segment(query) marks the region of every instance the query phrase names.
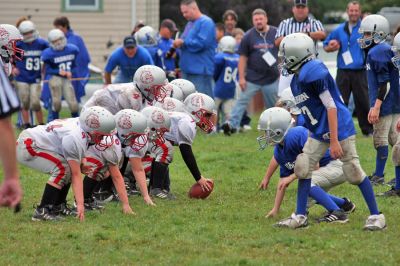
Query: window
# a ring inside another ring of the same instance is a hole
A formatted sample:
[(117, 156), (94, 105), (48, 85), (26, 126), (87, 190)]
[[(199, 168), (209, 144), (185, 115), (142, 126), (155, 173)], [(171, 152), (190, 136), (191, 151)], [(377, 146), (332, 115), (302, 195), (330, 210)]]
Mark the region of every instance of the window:
[(62, 6), (63, 11), (71, 11), (69, 12), (78, 11), (91, 11), (98, 12), (102, 11), (102, 1), (104, 0), (64, 0), (63, 3), (63, 8)]

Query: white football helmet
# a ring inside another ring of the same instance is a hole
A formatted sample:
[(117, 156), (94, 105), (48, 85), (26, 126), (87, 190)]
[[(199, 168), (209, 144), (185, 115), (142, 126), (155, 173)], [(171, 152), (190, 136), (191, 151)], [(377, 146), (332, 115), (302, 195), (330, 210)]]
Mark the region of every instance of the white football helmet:
[(31, 21), (27, 20), (22, 22), (21, 23), (18, 28), (20, 32), (23, 37), (23, 41), (27, 43), (30, 43), (37, 39), (39, 37), (39, 33), (37, 30), (35, 24)]
[[(95, 144), (95, 147), (99, 150), (104, 150), (109, 147), (113, 145), (113, 136), (115, 132), (116, 125), (114, 117), (109, 111), (102, 107), (97, 106), (93, 106), (86, 109), (80, 114), (79, 119), (81, 128), (86, 132), (90, 139), (90, 143)], [(105, 140), (102, 139), (106, 136)]]
[(153, 106), (149, 106), (144, 108), (141, 112), (147, 119), (147, 126), (149, 131), (148, 135), (150, 141), (157, 145), (160, 145), (165, 142), (164, 134), (170, 130), (171, 122), (168, 112), (158, 107)]
[(218, 45), (218, 51), (220, 51), (230, 53), (235, 53), (236, 47), (236, 39), (231, 36), (226, 36), (222, 37)]
[(180, 101), (183, 101), (183, 93), (181, 89), (176, 85), (169, 83), (165, 85), (165, 88), (167, 92), (167, 97), (175, 98), (176, 99)]
[(135, 72), (133, 80), (145, 99), (150, 102), (154, 100), (161, 102), (167, 95), (166, 91), (164, 87), (168, 83), (164, 70), (159, 67), (152, 65), (144, 65), (137, 69), (137, 71)]
[(289, 87), (281, 91), (280, 97), (276, 103), (277, 108), (278, 107), (281, 107), (285, 109), (294, 115), (298, 115), (302, 113), (301, 112), (300, 110), (296, 105), (295, 100), (290, 87)]
[(158, 42), (157, 37), (157, 32), (150, 26), (145, 26), (141, 28), (134, 34), (134, 36), (136, 41), (138, 45), (140, 45), (144, 47), (149, 47), (157, 45)]
[(5, 63), (9, 63), (10, 59), (22, 60), (24, 52), (22, 49), (16, 47), (16, 45), (17, 41), (22, 40), (22, 37), (19, 31), (15, 26), (8, 24), (0, 24), (0, 54), (3, 59), (4, 59)]
[(277, 107), (273, 107), (264, 111), (261, 115), (258, 124), (258, 131), (264, 131), (264, 134), (260, 135), (257, 139), (261, 150), (265, 149), (268, 144), (273, 146), (282, 142), (289, 129), (293, 126), (294, 122), (291, 115), (288, 111), (283, 108)]
[(119, 84), (114, 84), (119, 87), (123, 86), (120, 91), (120, 93), (117, 98), (118, 107), (121, 109), (132, 109), (138, 111), (141, 109), (142, 105), (142, 97), (140, 91), (135, 87), (133, 83), (123, 83)]
[(191, 94), (196, 92), (196, 90), (195, 86), (191, 81), (184, 79), (174, 79), (176, 80), (172, 80), (170, 83), (175, 85), (179, 87), (182, 90), (183, 94), (183, 100), (185, 100), (187, 96), (188, 96)]
[(125, 109), (118, 112), (115, 116), (116, 125), (119, 138), (122, 144), (126, 146), (130, 146), (133, 150), (138, 151), (146, 146), (147, 140), (147, 118), (141, 113), (137, 111), (129, 109)]
[(185, 112), (185, 108), (184, 103), (174, 98), (168, 97), (166, 97), (162, 103), (158, 102), (155, 105), (155, 106), (163, 109), (168, 112)]
[(55, 50), (59, 50), (57, 51), (63, 50), (66, 45), (67, 45), (67, 41), (65, 36), (63, 32), (61, 30), (57, 29), (52, 29), (48, 34), (48, 39), (50, 47), (51, 47)]
[(282, 75), (287, 76), (294, 73), (306, 62), (314, 58), (316, 54), (315, 47), (313, 40), (307, 35), (303, 33), (294, 33), (288, 35), (284, 37), (280, 44), (278, 56), (279, 56), (281, 60), (281, 64), (279, 65)]
[(386, 39), (390, 33), (390, 28), (388, 20), (384, 17), (380, 15), (372, 14), (374, 15), (369, 15), (364, 18), (361, 22), (360, 27), (358, 32), (363, 36), (358, 39), (359, 46), (364, 49), (370, 46), (374, 43), (377, 44), (382, 42), (386, 40)]
[(198, 93), (193, 93), (186, 98), (184, 102), (186, 112), (190, 115), (195, 122), (198, 127), (207, 133), (211, 133), (214, 127), (214, 125), (211, 120), (212, 116), (216, 115), (216, 111), (215, 104), (214, 100), (206, 94)]
[(394, 65), (400, 70), (400, 31), (399, 34), (398, 32), (394, 38), (393, 42), (392, 51), (394, 52), (395, 56), (391, 59)]

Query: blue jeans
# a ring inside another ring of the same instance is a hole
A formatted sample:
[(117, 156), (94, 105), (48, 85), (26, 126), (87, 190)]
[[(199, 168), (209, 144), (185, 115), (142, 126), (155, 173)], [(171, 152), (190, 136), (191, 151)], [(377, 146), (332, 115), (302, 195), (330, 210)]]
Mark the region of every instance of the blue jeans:
[(243, 114), (247, 108), (248, 104), (253, 97), (257, 92), (257, 91), (261, 90), (264, 100), (265, 107), (269, 108), (275, 106), (277, 99), (278, 86), (279, 80), (277, 80), (270, 84), (263, 85), (259, 85), (249, 82), (246, 83), (246, 89), (240, 94), (238, 99), (235, 104), (231, 113), (231, 117), (229, 122), (232, 128), (239, 128), (241, 119)]
[(197, 92), (205, 94), (213, 98), (213, 89), (212, 91), (213, 83), (213, 76), (211, 75), (187, 74), (189, 73), (182, 73), (182, 78), (190, 81), (194, 84), (197, 91)]

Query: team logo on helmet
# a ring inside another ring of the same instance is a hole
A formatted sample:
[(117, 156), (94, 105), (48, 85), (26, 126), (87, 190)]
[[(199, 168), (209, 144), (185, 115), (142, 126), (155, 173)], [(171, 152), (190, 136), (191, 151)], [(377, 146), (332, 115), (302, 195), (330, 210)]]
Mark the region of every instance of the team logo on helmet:
[(194, 96), (191, 100), (191, 104), (196, 107), (200, 107), (199, 108), (204, 106), (204, 100), (202, 96), (201, 95), (198, 95)]
[(100, 128), (100, 121), (98, 115), (94, 114), (89, 114), (85, 120), (85, 123), (89, 128), (96, 129)]
[(135, 99), (139, 99), (140, 98), (140, 94), (135, 92), (132, 94), (132, 98)]
[(164, 101), (163, 105), (163, 109), (167, 110), (168, 111), (174, 110), (176, 107), (175, 103), (172, 101)]
[(7, 30), (2, 27), (0, 27), (0, 41), (4, 43), (4, 42), (8, 41), (10, 35)]
[(127, 115), (123, 115), (119, 118), (118, 123), (118, 127), (124, 129), (128, 129), (132, 127), (132, 123), (129, 116)]
[(164, 123), (165, 119), (163, 113), (159, 111), (154, 111), (151, 116), (152, 121), (158, 124), (160, 124)]
[(149, 84), (153, 82), (154, 82), (154, 78), (151, 72), (147, 70), (146, 70), (141, 73), (140, 79), (143, 84)]

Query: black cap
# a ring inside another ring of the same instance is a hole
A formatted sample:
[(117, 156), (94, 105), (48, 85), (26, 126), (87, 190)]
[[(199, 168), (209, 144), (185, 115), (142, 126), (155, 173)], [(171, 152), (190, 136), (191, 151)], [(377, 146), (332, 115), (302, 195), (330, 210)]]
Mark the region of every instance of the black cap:
[(294, 0), (294, 6), (307, 6), (307, 0)]
[(132, 36), (128, 36), (124, 38), (123, 45), (126, 48), (132, 48), (136, 47), (136, 41), (134, 37)]
[(160, 27), (160, 28), (164, 27), (167, 28), (172, 32), (174, 32), (178, 31), (178, 30), (174, 21), (170, 19), (165, 19), (161, 22)]

